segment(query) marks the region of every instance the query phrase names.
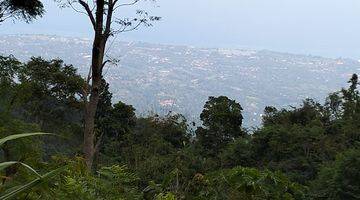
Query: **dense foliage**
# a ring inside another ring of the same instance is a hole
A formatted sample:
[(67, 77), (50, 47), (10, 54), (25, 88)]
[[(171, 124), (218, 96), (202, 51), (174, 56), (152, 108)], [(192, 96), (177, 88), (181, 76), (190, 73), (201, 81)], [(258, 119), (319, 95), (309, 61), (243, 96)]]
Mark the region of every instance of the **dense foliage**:
[[(304, 100), (300, 106), (280, 109), (270, 106), (265, 108), (262, 126), (250, 131), (242, 127), (242, 108), (239, 103), (224, 96), (209, 97), (200, 116), (203, 124), (196, 128), (180, 114), (171, 112), (164, 116), (154, 115), (143, 117), (136, 117), (134, 107), (121, 102), (113, 103), (108, 84), (102, 79), (100, 98), (95, 121), (96, 143), (96, 156), (93, 172), (87, 169), (81, 153), (84, 103), (83, 89), (87, 84), (77, 73), (73, 66), (64, 64), (61, 60), (44, 60), (40, 58), (33, 58), (24, 64), (12, 57), (0, 57), (0, 137), (27, 132), (41, 131), (59, 134), (61, 138), (27, 138), (1, 146), (0, 162), (12, 160), (28, 163), (44, 172), (65, 166), (65, 170), (61, 174), (22, 194), (19, 198), (38, 199), (255, 199), (360, 199), (360, 159), (360, 93), (358, 89), (359, 81), (355, 74), (350, 78), (349, 87), (329, 95), (326, 102), (322, 104), (311, 99)], [(16, 165), (1, 172), (0, 192), (25, 180), (31, 180), (32, 175)]]
[(11, 18), (22, 19), (26, 21), (26, 22), (30, 22), (31, 21), (37, 17), (42, 16), (44, 12), (44, 7), (40, 0), (0, 0), (0, 23), (7, 19)]

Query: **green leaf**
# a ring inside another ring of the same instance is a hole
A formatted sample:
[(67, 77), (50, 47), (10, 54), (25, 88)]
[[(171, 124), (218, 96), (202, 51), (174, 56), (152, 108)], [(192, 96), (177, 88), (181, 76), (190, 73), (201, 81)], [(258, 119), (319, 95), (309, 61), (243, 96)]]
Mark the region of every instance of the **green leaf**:
[(1, 146), (5, 143), (9, 141), (21, 138), (33, 136), (44, 135), (53, 135), (55, 134), (47, 133), (43, 133), (40, 132), (36, 133), (29, 133), (17, 134), (8, 136), (0, 139), (0, 146)]
[(39, 177), (41, 177), (41, 175), (34, 169), (28, 165), (24, 163), (20, 162), (12, 161), (7, 161), (9, 162), (4, 162), (0, 163), (0, 171), (5, 169), (6, 168), (16, 164), (19, 164), (23, 166), (28, 169)]
[(0, 163), (0, 171), (4, 170), (6, 168), (18, 163), (19, 162), (14, 161), (10, 161), (8, 162), (4, 162)]
[(44, 180), (54, 177), (56, 175), (64, 169), (64, 167), (62, 167), (47, 173), (44, 175), (22, 186), (18, 187), (19, 186), (10, 189), (10, 192), (9, 192), (2, 196), (0, 196), (0, 200), (8, 200), (15, 197), (21, 193), (29, 190), (34, 187), (40, 183)]

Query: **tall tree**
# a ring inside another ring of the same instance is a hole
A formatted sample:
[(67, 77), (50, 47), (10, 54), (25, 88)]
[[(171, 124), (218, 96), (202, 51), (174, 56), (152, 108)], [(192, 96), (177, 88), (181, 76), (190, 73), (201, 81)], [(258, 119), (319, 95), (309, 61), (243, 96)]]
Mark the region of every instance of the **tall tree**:
[(209, 99), (204, 106), (204, 109), (201, 114), (200, 118), (203, 122), (203, 127), (199, 127), (196, 131), (197, 137), (202, 146), (205, 148), (206, 152), (217, 152), (229, 142), (234, 140), (236, 138), (244, 135), (244, 132), (241, 127), (243, 118), (242, 113), (243, 107), (242, 109), (241, 105), (234, 100), (232, 100), (225, 96), (221, 96), (217, 97), (209, 97)]
[(21, 19), (26, 20), (24, 21), (29, 22), (33, 20), (37, 17), (41, 17), (42, 16), (44, 12), (44, 8), (42, 3), (38, 0), (0, 0), (0, 23), (10, 18)]
[(134, 5), (140, 2), (142, 0), (134, 0), (129, 3), (120, 3), (119, 0), (96, 0), (92, 1), (76, 0), (63, 0), (66, 2), (62, 5), (67, 5), (73, 8), (75, 11), (86, 14), (92, 26), (94, 33), (92, 52), (92, 59), (86, 87), (84, 89), (85, 114), (84, 119), (84, 138), (83, 151), (88, 169), (92, 168), (93, 161), (96, 150), (96, 139), (94, 131), (95, 118), (97, 107), (99, 100), (104, 66), (108, 63), (114, 61), (110, 59), (105, 59), (106, 53), (106, 45), (110, 37), (118, 33), (127, 32), (138, 29), (141, 25), (150, 26), (153, 21), (161, 20), (159, 17), (149, 16), (147, 12), (139, 10), (137, 12), (137, 17), (133, 18), (123, 18), (115, 15), (118, 9), (121, 7)]
[(348, 83), (350, 83), (350, 87), (346, 90), (347, 89), (342, 89), (342, 91), (344, 102), (343, 109), (344, 107), (344, 118), (351, 119), (355, 118), (354, 117), (358, 112), (360, 100), (359, 95), (360, 97), (360, 93), (357, 89), (358, 85), (360, 84), (358, 78), (357, 74), (353, 74)]

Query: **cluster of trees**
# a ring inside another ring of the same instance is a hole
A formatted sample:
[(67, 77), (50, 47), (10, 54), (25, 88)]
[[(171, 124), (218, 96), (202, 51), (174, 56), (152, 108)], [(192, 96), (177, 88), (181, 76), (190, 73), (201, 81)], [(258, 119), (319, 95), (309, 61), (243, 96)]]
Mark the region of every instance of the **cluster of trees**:
[[(321, 104), (311, 99), (304, 100), (301, 106), (288, 109), (265, 108), (262, 126), (251, 131), (242, 127), (242, 108), (239, 103), (224, 96), (209, 97), (200, 116), (202, 124), (196, 128), (179, 113), (170, 113), (165, 116), (154, 115), (146, 117), (137, 117), (133, 107), (122, 102), (112, 104), (112, 95), (109, 91), (109, 86), (103, 78), (99, 92), (99, 101), (94, 122), (94, 159), (92, 169), (88, 169), (87, 163), (82, 154), (84, 120), (86, 101), (83, 92), (87, 82), (79, 76), (73, 66), (64, 64), (61, 60), (44, 60), (40, 58), (33, 58), (24, 64), (11, 57), (0, 57), (0, 137), (21, 133), (42, 131), (54, 133), (61, 137), (32, 137), (9, 142), (1, 147), (0, 161), (18, 161), (29, 164), (42, 173), (64, 166), (66, 167), (60, 174), (21, 194), (18, 198), (39, 199), (347, 199), (358, 199), (360, 194), (360, 152), (359, 148), (360, 134), (360, 97), (358, 76), (354, 74), (349, 81), (349, 87), (329, 95), (325, 103)], [(34, 179), (33, 174), (17, 165), (12, 165), (1, 172), (0, 194), (10, 193), (9, 188)]]

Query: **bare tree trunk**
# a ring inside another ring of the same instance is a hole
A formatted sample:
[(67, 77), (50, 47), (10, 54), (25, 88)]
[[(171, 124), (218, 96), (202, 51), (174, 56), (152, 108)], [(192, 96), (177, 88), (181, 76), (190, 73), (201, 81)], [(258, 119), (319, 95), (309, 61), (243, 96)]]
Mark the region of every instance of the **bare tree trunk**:
[(90, 171), (92, 168), (93, 162), (96, 149), (95, 140), (96, 139), (94, 130), (95, 122), (95, 117), (98, 103), (99, 99), (102, 75), (103, 62), (107, 37), (103, 35), (103, 23), (104, 1), (102, 0), (97, 0), (96, 20), (94, 28), (95, 30), (95, 35), (93, 43), (92, 55), (91, 74), (90, 98), (86, 104), (85, 108), (84, 125), (84, 143), (83, 150), (87, 167)]
[(90, 99), (86, 103), (85, 108), (84, 141), (84, 145), (83, 149), (87, 168), (91, 171), (93, 163), (96, 149), (95, 140), (95, 134), (94, 130), (95, 124), (95, 116), (99, 99), (99, 92), (101, 85), (102, 72), (104, 57), (106, 43), (107, 37), (103, 35), (103, 30), (104, 8), (105, 4), (104, 0), (96, 0), (96, 7), (95, 20), (92, 15), (87, 4), (83, 1), (79, 1), (85, 8), (88, 12), (90, 18), (94, 28), (95, 34), (93, 45), (92, 53), (91, 70), (91, 80), (89, 84), (91, 84), (90, 89)]
[(95, 117), (100, 93), (101, 81), (102, 75), (101, 74), (104, 54), (105, 44), (103, 36), (95, 37), (92, 56), (92, 78), (90, 92), (90, 98), (85, 107), (84, 126), (84, 144), (83, 148), (86, 164), (89, 170), (92, 166), (95, 152), (96, 151), (94, 126), (95, 122)]
[(83, 150), (86, 164), (88, 169), (92, 168), (94, 154), (95, 152), (95, 144), (94, 146), (95, 140), (94, 123), (94, 119), (96, 111), (96, 108), (98, 100), (98, 96), (95, 92), (91, 92), (91, 95), (90, 100), (87, 104), (85, 108), (84, 125), (84, 139)]

